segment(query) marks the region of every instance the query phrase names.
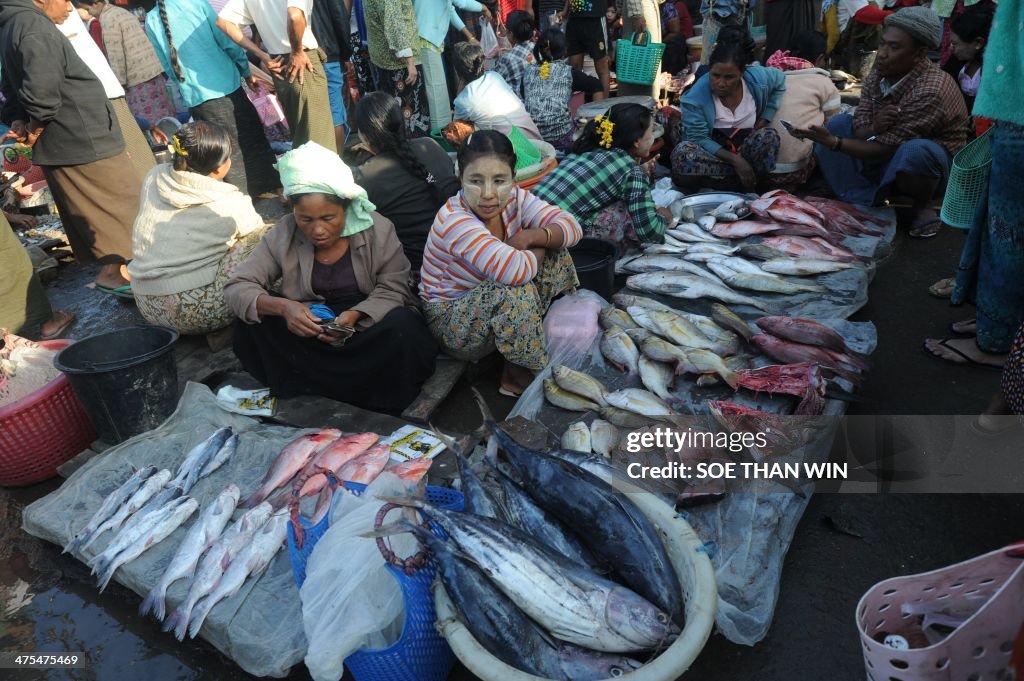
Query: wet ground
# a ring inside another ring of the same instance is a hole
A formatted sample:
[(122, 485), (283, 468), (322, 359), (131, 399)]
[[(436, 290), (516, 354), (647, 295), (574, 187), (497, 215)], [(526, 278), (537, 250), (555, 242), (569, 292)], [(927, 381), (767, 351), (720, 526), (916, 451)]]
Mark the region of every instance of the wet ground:
[[(991, 550), (1024, 537), (1024, 495), (853, 495), (817, 494), (810, 502), (785, 562), (778, 607), (768, 638), (753, 647), (736, 646), (715, 634), (685, 679), (782, 681), (809, 680), (861, 681), (865, 675), (853, 613), (859, 597), (880, 579), (938, 568)], [(84, 565), (20, 531), (21, 508), (59, 485), (58, 479), (32, 488), (0, 492), (0, 650), (85, 651), (89, 669), (64, 672), (0, 672), (0, 679), (103, 679), (144, 678), (154, 681), (213, 678), (230, 680), (251, 678), (200, 639), (182, 644), (160, 632), (155, 622), (136, 615), (139, 597), (116, 584), (98, 595)], [(949, 322), (970, 315), (970, 309), (956, 310), (926, 294), (927, 285), (953, 272), (963, 239), (963, 233), (949, 230), (928, 241), (898, 240), (894, 255), (880, 268), (871, 288), (871, 301), (854, 319), (874, 321), (879, 331), (879, 348), (871, 358), (874, 366), (864, 393), (870, 400), (851, 406), (854, 414), (968, 414), (980, 412), (997, 387), (999, 373), (943, 363), (923, 354), (920, 343), (927, 336), (945, 336)], [(49, 290), (55, 306), (73, 309), (80, 317), (69, 336), (79, 338), (139, 321), (132, 304), (83, 288), (92, 279), (91, 269), (66, 264)], [(480, 423), (466, 381), (461, 382), (435, 419), (440, 428), (466, 432)], [(494, 369), (475, 378), (498, 417), (512, 408), (514, 401), (497, 395)], [(309, 678), (301, 666), (289, 678)], [(462, 670), (452, 678), (470, 678)]]

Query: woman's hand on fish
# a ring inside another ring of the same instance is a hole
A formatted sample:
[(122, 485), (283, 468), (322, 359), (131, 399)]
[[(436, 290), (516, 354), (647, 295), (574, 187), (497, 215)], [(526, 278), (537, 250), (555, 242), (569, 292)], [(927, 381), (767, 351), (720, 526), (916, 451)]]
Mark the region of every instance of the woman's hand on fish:
[(289, 331), (298, 336), (310, 338), (319, 336), (324, 333), (318, 319), (305, 304), (296, 301), (282, 300), (281, 316), (285, 319)]

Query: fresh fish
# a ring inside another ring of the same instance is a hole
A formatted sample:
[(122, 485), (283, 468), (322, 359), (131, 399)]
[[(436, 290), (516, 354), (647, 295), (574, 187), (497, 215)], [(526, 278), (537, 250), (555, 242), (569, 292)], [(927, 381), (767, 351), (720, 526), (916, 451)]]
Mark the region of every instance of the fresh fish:
[(424, 457), (421, 457), (393, 465), (389, 465), (385, 468), (385, 472), (392, 473), (402, 480), (411, 483), (418, 483), (428, 472), (433, 462), (432, 458)]
[(661, 244), (652, 244), (648, 245), (643, 248), (644, 253), (653, 255), (658, 254), (668, 255), (685, 256), (689, 248), (663, 243)]
[(136, 471), (116, 489), (106, 497), (99, 508), (93, 515), (83, 528), (79, 530), (65, 547), (62, 553), (76, 553), (90, 543), (92, 538), (100, 527), (114, 514), (124, 506), (125, 502), (135, 494), (151, 476), (157, 472), (157, 468), (151, 465), (143, 467)]
[(765, 271), (780, 274), (803, 276), (833, 272), (845, 269), (859, 269), (856, 264), (831, 260), (817, 259), (781, 259), (762, 262), (762, 267)]
[(810, 362), (794, 364), (776, 365), (739, 371), (740, 379), (740, 387), (757, 392), (765, 392), (769, 394), (788, 394), (802, 399), (794, 413), (800, 415), (815, 415), (820, 414), (825, 405), (826, 391), (826, 383), (818, 365)]
[(368, 484), (374, 481), (384, 468), (389, 460), (391, 452), (390, 445), (378, 443), (369, 448), (362, 454), (343, 465), (338, 472), (339, 479), (361, 484)]
[(629, 658), (589, 650), (555, 640), (534, 622), (510, 599), (496, 587), (476, 565), (452, 551), (448, 544), (423, 528), (408, 524), (407, 528), (425, 544), (437, 563), (439, 576), (461, 620), (475, 639), (502, 662), (529, 674), (543, 678), (579, 681), (597, 681), (614, 677), (639, 668), (640, 663)]
[(739, 250), (735, 247), (720, 243), (702, 243), (700, 244), (693, 244), (688, 250), (685, 257), (689, 258), (690, 256), (701, 255), (713, 256), (720, 255), (730, 255)]
[[(729, 369), (738, 373), (744, 369), (749, 369), (751, 365), (750, 358), (745, 356), (734, 355), (723, 359), (725, 366)], [(707, 373), (699, 376), (696, 380), (697, 387), (710, 387), (722, 384), (723, 382), (717, 374)]]
[(592, 451), (591, 435), (589, 426), (583, 421), (578, 421), (569, 425), (561, 437), (560, 442), (562, 448), (587, 453)]
[(693, 223), (683, 223), (665, 232), (683, 243), (719, 243), (724, 245), (726, 242), (716, 238)]
[(663, 337), (685, 349), (694, 348), (709, 350), (719, 355), (725, 356), (735, 353), (739, 348), (738, 338), (733, 334), (726, 334), (720, 330), (715, 336), (710, 337), (688, 318), (682, 315), (656, 311), (649, 315), (660, 330)]
[(160, 492), (171, 478), (171, 470), (164, 469), (147, 477), (139, 488), (122, 504), (118, 510), (99, 526), (80, 547), (81, 552), (86, 549), (107, 530), (112, 530), (115, 536), (124, 525), (126, 520), (138, 512), (156, 495)]
[(179, 545), (177, 551), (160, 578), (140, 606), (139, 615), (144, 616), (152, 611), (158, 620), (163, 620), (166, 612), (166, 593), (170, 585), (180, 579), (192, 579), (201, 556), (220, 536), (230, 520), (239, 500), (240, 492), (236, 485), (230, 483), (211, 504), (205, 508)]
[(191, 449), (180, 464), (175, 476), (168, 486), (178, 486), (187, 494), (198, 480), (202, 472), (227, 441), (232, 434), (232, 430), (229, 426), (218, 429), (204, 440)]
[(501, 487), (507, 513), (507, 522), (523, 531), (541, 545), (558, 553), (581, 566), (591, 566), (594, 560), (590, 553), (576, 536), (567, 530), (563, 524), (535, 503), (532, 498), (507, 476), (497, 473), (497, 481)]
[(761, 198), (776, 198), (779, 202), (790, 205), (814, 218), (819, 221), (823, 221), (826, 219), (824, 214), (815, 205), (781, 189), (776, 189), (765, 193)]
[(332, 504), (334, 491), (329, 486), (325, 486), (319, 493), (312, 517), (309, 524), (314, 527), (320, 523), (330, 510)]
[[(856, 262), (861, 258), (846, 249), (841, 250), (837, 248), (830, 250), (824, 246), (827, 242), (799, 236), (771, 236), (762, 239), (761, 245), (779, 251), (792, 258), (823, 260), (834, 260), (840, 262)], [(774, 260), (780, 258), (772, 258), (768, 260)]]
[(739, 254), (746, 258), (750, 258), (758, 260), (768, 260), (787, 257), (786, 253), (768, 246), (762, 243), (756, 244), (743, 244), (739, 246)]
[(613, 328), (619, 328), (626, 330), (637, 327), (635, 321), (623, 310), (613, 306), (609, 306), (599, 313), (599, 322), (602, 329), (609, 330)]
[(202, 469), (198, 477), (203, 479), (223, 466), (233, 455), (237, 449), (239, 441), (239, 435), (233, 432), (224, 444)]
[(132, 540), (123, 550), (98, 565), (98, 580), (99, 592), (103, 592), (116, 571), (120, 566), (133, 560), (151, 547), (159, 543), (184, 523), (199, 508), (199, 501), (189, 497), (182, 497), (155, 513), (151, 514), (152, 521), (137, 528), (137, 535), (133, 535)]
[(673, 271), (684, 270), (697, 274), (701, 268), (688, 260), (673, 255), (657, 254), (644, 254), (627, 263), (623, 268), (627, 271), (633, 273), (641, 273), (661, 271)]
[(830, 219), (836, 213), (844, 215), (857, 222), (865, 233), (877, 236), (884, 234), (881, 229), (870, 229), (867, 225), (873, 225), (878, 228), (883, 228), (888, 225), (885, 220), (874, 215), (860, 210), (852, 204), (837, 200), (818, 197), (807, 197), (806, 201), (820, 210), (826, 215), (826, 219)]
[(666, 245), (685, 250), (689, 250), (690, 246), (688, 242), (677, 239), (673, 236), (666, 232), (663, 236), (664, 241), (662, 242)]
[(638, 347), (645, 341), (651, 337), (656, 335), (646, 329), (640, 328), (639, 327), (634, 329), (630, 329), (626, 331), (627, 335), (631, 338)]
[(810, 237), (810, 240), (818, 245), (826, 253), (836, 259), (855, 261), (867, 263), (871, 261), (870, 257), (857, 255), (847, 248), (830, 242), (819, 237)]
[(598, 409), (600, 405), (584, 397), (563, 389), (551, 378), (543, 380), (543, 388), (546, 399), (553, 405), (569, 411), (573, 411), (584, 412)]
[[(639, 351), (630, 336), (620, 329), (612, 329), (604, 332), (599, 343), (601, 351), (605, 358), (622, 373), (636, 374), (638, 370)], [(634, 275), (638, 277), (647, 275)]]
[[(822, 223), (822, 218), (804, 212), (798, 205), (778, 197), (757, 199), (749, 204), (752, 211), (759, 216), (790, 224), (800, 225), (822, 231), (824, 236), (828, 234)], [(811, 207), (818, 214), (822, 214)]]
[(559, 387), (601, 405), (606, 404), (605, 397), (607, 391), (603, 385), (593, 377), (563, 365), (558, 365), (552, 368), (552, 376)]
[(724, 328), (718, 325), (709, 317), (697, 314), (682, 311), (678, 311), (677, 314), (687, 320), (700, 330), (707, 338), (718, 339), (723, 343), (736, 341), (735, 335)]
[(668, 311), (674, 311), (672, 307), (643, 296), (632, 295), (624, 292), (613, 294), (612, 300), (618, 307), (624, 310), (634, 306), (648, 309), (652, 309)]
[(716, 268), (723, 269), (733, 272), (738, 272), (759, 275), (766, 275), (759, 265), (744, 258), (731, 256), (720, 256), (707, 261), (707, 267), (717, 274)]
[(669, 387), (675, 379), (673, 368), (666, 364), (652, 360), (646, 356), (641, 356), (639, 360), (639, 368), (641, 380), (646, 388), (663, 400), (667, 402), (675, 399), (671, 394)]
[(517, 470), (525, 483), (524, 487), (540, 506), (559, 519), (580, 538), (596, 559), (607, 562), (624, 584), (662, 610), (672, 622), (681, 627), (684, 619), (683, 595), (680, 583), (656, 528), (626, 495), (621, 494), (592, 474), (570, 463), (524, 447), (494, 422), (478, 392), (476, 396), (484, 415), (485, 427), (496, 436), (509, 461)]
[[(597, 651), (626, 653), (657, 648), (667, 643), (680, 630), (670, 624), (667, 614), (633, 591), (617, 584), (541, 545), (523, 531), (510, 525), (472, 514), (452, 512), (415, 499), (401, 500), (383, 499), (423, 509), (446, 532), (458, 549), (489, 576), (495, 585), (539, 625), (556, 638)], [(548, 460), (570, 469), (578, 476), (589, 475), (571, 464), (537, 453)]]
[(732, 222), (721, 222), (713, 226), (710, 232), (713, 236), (730, 239), (739, 239), (755, 235), (763, 234), (777, 231), (783, 228), (783, 225), (773, 222), (767, 222), (751, 220), (739, 220)]
[(678, 415), (675, 411), (661, 399), (647, 390), (635, 388), (626, 388), (608, 394), (608, 405), (656, 419)]
[[(631, 316), (645, 330), (653, 334), (662, 335), (661, 330), (653, 320), (652, 315), (656, 311), (638, 307), (632, 307), (628, 309)], [(666, 311), (661, 314), (669, 314)]]
[(712, 311), (712, 319), (719, 325), (740, 334), (748, 343), (753, 334), (748, 324), (725, 305), (718, 303), (713, 303), (711, 307)]
[(706, 215), (701, 217), (697, 220), (697, 224), (706, 231), (710, 231), (715, 225), (717, 221), (712, 215)]
[(719, 376), (734, 389), (739, 385), (739, 376), (725, 365), (721, 357), (707, 350), (695, 349), (688, 349), (685, 354), (687, 363), (681, 363), (677, 367), (677, 372), (684, 367), (690, 372), (700, 374), (713, 373)]
[(269, 467), (261, 482), (260, 487), (251, 493), (238, 507), (245, 509), (253, 508), (269, 497), (274, 490), (285, 485), (301, 471), (305, 468), (318, 452), (342, 436), (342, 432), (336, 429), (324, 429), (317, 433), (302, 435), (284, 447)]
[(644, 427), (650, 425), (650, 419), (641, 415), (625, 410), (614, 407), (609, 406), (600, 408), (599, 413), (602, 418), (613, 424), (622, 428), (633, 429)]
[[(480, 477), (473, 469), (468, 459), (457, 445), (448, 438), (441, 435), (437, 429), (432, 430), (443, 440), (447, 448), (452, 452), (456, 459), (461, 484), (460, 489), (464, 496), (465, 512), (496, 519), (505, 519), (506, 515), (482, 481)], [(494, 440), (496, 448), (498, 443)]]
[(641, 348), (643, 355), (657, 362), (661, 362), (676, 365), (687, 362), (686, 353), (682, 348), (659, 337), (652, 337), (642, 343)]
[(692, 299), (712, 298), (728, 303), (742, 304), (767, 311), (771, 306), (767, 303), (735, 292), (723, 286), (718, 286), (704, 279), (685, 274), (660, 272), (634, 275), (627, 279), (627, 285), (634, 290), (648, 291), (681, 298)]
[(607, 421), (600, 419), (594, 419), (591, 424), (590, 429), (591, 442), (593, 451), (605, 457), (610, 457), (615, 448), (619, 443), (620, 436), (617, 428)]
[(809, 200), (809, 202), (821, 211), (825, 217), (824, 223), (830, 227), (838, 230), (846, 236), (859, 236), (863, 235), (880, 236), (884, 235), (884, 231), (874, 226), (869, 226), (846, 211), (829, 203), (821, 203)]
[(737, 198), (723, 202), (708, 214), (718, 220), (736, 219), (734, 216), (747, 210), (747, 203), (745, 199)]
[(845, 352), (849, 350), (842, 335), (830, 328), (814, 320), (782, 316), (770, 316), (761, 318), (756, 321), (757, 326), (768, 333), (785, 340), (828, 348), (840, 352)]
[(236, 594), (249, 577), (257, 578), (264, 572), (283, 545), (287, 535), (288, 516), (282, 513), (272, 516), (253, 537), (250, 544), (233, 559), (217, 585), (205, 599), (195, 609), (188, 626), (188, 633), (191, 639), (198, 634), (206, 618), (214, 606), (221, 601)]
[[(306, 481), (299, 491), (299, 497), (303, 498), (317, 494), (329, 482), (325, 474), (315, 475), (319, 469), (330, 470), (337, 475), (346, 464), (362, 455), (380, 439), (376, 433), (368, 432), (348, 434), (334, 441), (319, 451), (297, 477), (305, 477)], [(278, 499), (284, 499), (283, 503), (279, 501), (274, 504), (275, 510), (283, 505), (291, 495), (289, 491), (285, 491)]]
[(783, 363), (792, 364), (804, 362), (812, 362), (831, 370), (856, 385), (861, 382), (861, 377), (855, 372), (858, 368), (855, 360), (847, 355), (817, 346), (790, 342), (767, 334), (758, 334), (752, 337), (751, 343), (764, 354)]
[[(696, 215), (691, 205), (682, 205), (677, 209), (679, 214), (675, 216), (682, 222), (685, 221), (693, 224), (696, 220)], [(675, 215), (675, 210), (672, 211)]]
[(270, 504), (265, 502), (249, 510), (223, 533), (219, 541), (212, 546), (201, 559), (185, 600), (179, 605), (171, 616), (164, 622), (163, 631), (168, 632), (174, 629), (177, 640), (183, 640), (196, 603), (216, 587), (227, 568), (240, 551), (250, 544), (255, 534), (270, 518), (272, 511)]
[(824, 293), (828, 291), (827, 287), (820, 285), (811, 285), (794, 283), (781, 278), (764, 274), (752, 274), (734, 271), (733, 273), (722, 277), (726, 284), (733, 288), (790, 295), (800, 293)]

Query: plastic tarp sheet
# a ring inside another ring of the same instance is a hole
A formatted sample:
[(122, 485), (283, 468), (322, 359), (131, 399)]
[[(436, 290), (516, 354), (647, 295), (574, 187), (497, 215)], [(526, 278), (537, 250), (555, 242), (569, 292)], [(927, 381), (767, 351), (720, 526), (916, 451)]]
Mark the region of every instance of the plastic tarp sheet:
[[(202, 384), (188, 383), (175, 413), (159, 427), (133, 438), (97, 456), (72, 475), (59, 489), (25, 508), (22, 528), (32, 535), (62, 546), (86, 523), (105, 498), (139, 467), (150, 465), (175, 470), (190, 448), (220, 427), (231, 426), (241, 436), (237, 451), (220, 469), (198, 482), (190, 494), (204, 506), (213, 501), (227, 484), (234, 482), (244, 495), (256, 488), (266, 469), (283, 446), (305, 431), (270, 425), (220, 409), (212, 392)], [(303, 627), (300, 601), (285, 547), (258, 580), (249, 579), (236, 595), (215, 605), (199, 634), (249, 673), (258, 676), (285, 677), (292, 666), (303, 661), (307, 645)], [(167, 538), (118, 570), (113, 578), (143, 598), (160, 577), (197, 514)], [(179, 579), (168, 591), (168, 614), (186, 597), (189, 582)], [(112, 539), (108, 531), (84, 552), (87, 559), (99, 554)]]

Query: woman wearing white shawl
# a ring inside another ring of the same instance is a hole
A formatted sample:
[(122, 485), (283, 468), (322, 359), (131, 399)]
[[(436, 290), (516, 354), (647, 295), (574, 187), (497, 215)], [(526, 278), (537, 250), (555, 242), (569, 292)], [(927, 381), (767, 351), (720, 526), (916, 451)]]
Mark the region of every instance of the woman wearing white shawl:
[[(279, 397), (313, 393), (379, 412), (400, 413), (417, 395), (423, 382), (432, 374), (438, 347), (415, 307), (410, 285), (410, 267), (391, 222), (376, 213), (364, 190), (354, 183), (351, 171), (336, 154), (310, 141), (283, 156), (278, 163), (285, 195), (290, 199), (293, 211), (279, 221), (225, 287), (225, 300), (241, 321), (236, 326), (234, 350), (244, 367)], [(357, 331), (345, 341), (336, 328), (351, 327)], [(280, 278), (279, 288), (271, 292), (271, 286)]]

